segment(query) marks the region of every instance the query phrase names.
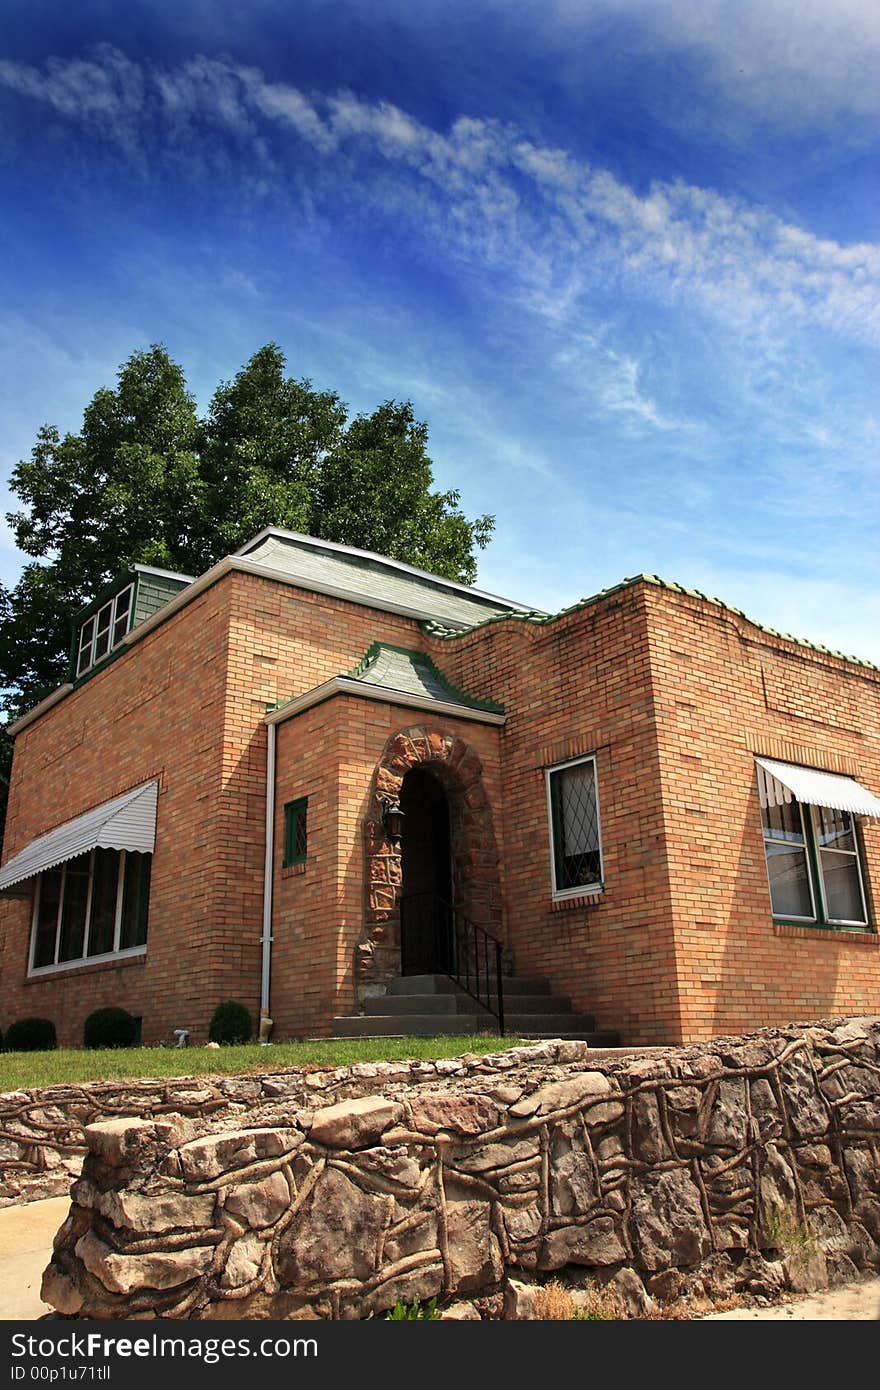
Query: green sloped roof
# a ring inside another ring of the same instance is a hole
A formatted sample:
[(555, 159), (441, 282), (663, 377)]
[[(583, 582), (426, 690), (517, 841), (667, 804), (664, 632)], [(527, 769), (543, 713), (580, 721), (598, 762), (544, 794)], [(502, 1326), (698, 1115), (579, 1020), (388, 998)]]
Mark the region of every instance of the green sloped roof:
[(431, 619), (453, 628), (467, 627), (493, 614), (522, 611), (522, 606), (512, 601), (433, 575), (397, 561), (345, 546), (291, 533), (267, 530), (238, 553), (242, 558), (273, 570), (308, 589), (334, 593), (355, 602), (409, 614), (419, 619)]
[(363, 683), (435, 701), (458, 704), (472, 709), (501, 714), (505, 711), (502, 704), (469, 696), (456, 687), (444, 677), (427, 654), (377, 642), (370, 647), (361, 660), (348, 674), (350, 678)]

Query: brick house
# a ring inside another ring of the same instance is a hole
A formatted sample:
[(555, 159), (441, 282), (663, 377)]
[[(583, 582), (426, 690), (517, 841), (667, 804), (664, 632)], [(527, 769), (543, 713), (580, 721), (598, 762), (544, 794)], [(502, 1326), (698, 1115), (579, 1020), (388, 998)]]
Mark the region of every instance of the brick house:
[(86, 1015), (114, 1003), (141, 1017), (143, 1041), (170, 1040), (176, 1027), (203, 1041), (215, 1004), (230, 997), (273, 1020), (273, 1039), (337, 1033), (366, 1009), (366, 1031), (401, 1027), (388, 1011), (410, 978), (455, 976), (494, 1006), (496, 940), (509, 1004), (519, 980), (538, 976), (582, 1013), (631, 1043), (690, 1041), (792, 1020), (880, 1011), (876, 892), (880, 891), (880, 669), (765, 629), (718, 601), (643, 574), (551, 616), (355, 549), (270, 529), (196, 579), (137, 566), (84, 611), (72, 644), (70, 681), (18, 721), (0, 898), (3, 1025), (34, 1014), (54, 1020), (62, 1044), (79, 1045)]

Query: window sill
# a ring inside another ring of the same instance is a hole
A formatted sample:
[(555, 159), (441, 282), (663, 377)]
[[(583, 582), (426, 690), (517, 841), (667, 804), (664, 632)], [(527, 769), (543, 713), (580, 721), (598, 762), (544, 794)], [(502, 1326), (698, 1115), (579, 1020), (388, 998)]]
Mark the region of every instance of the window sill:
[(146, 947), (133, 949), (124, 954), (90, 960), (64, 962), (57, 965), (35, 968), (27, 973), (25, 983), (29, 984), (51, 979), (65, 978), (71, 975), (81, 976), (84, 972), (93, 973), (144, 964), (146, 959)]
[(842, 927), (823, 924), (774, 921), (773, 928), (775, 936), (807, 940), (823, 938), (845, 944), (877, 948), (880, 944), (880, 937), (869, 927)]
[(604, 886), (599, 885), (593, 888), (587, 888), (567, 896), (560, 896), (551, 898), (551, 910), (555, 912), (572, 908), (581, 909), (597, 906), (601, 900), (604, 893)]
[(304, 874), (307, 867), (307, 861), (304, 860), (300, 862), (292, 865), (282, 866), (281, 875), (282, 879), (284, 879)]

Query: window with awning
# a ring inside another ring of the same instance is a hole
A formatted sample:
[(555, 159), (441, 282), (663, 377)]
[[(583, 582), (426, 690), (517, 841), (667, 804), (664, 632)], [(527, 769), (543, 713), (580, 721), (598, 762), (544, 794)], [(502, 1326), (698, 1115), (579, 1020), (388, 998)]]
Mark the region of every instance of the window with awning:
[(880, 817), (880, 799), (853, 778), (765, 758), (755, 758), (766, 862), (773, 916), (778, 919), (837, 928), (868, 929), (868, 918), (857, 817)]
[(93, 849), (104, 848), (153, 854), (155, 846), (158, 782), (152, 781), (100, 805), (35, 839), (10, 859), (0, 870), (0, 893), (24, 881)]
[(40, 836), (11, 858), (0, 872), (0, 891), (14, 893), (32, 885), (34, 903), (28, 971), (36, 973), (145, 951), (152, 856), (155, 846), (158, 783), (154, 781), (129, 791)]

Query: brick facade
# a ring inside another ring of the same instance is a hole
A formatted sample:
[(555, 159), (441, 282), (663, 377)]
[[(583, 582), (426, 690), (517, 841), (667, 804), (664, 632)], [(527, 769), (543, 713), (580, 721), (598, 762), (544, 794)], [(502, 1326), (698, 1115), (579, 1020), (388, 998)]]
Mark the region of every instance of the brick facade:
[[(359, 603), (237, 571), (225, 573), (18, 734), (4, 857), (90, 808), (154, 777), (161, 783), (146, 955), (27, 978), (31, 904), (27, 898), (2, 899), (2, 1028), (21, 1016), (52, 1017), (62, 1043), (79, 1045), (85, 1015), (111, 1002), (142, 1016), (144, 1041), (167, 1040), (176, 1026), (203, 1038), (216, 1003), (237, 997), (256, 1015), (259, 1006), (268, 709), (351, 669), (375, 640), (428, 653), (445, 676), (471, 696), (504, 703), (504, 725), (339, 692), (278, 723), (271, 1007), (276, 1038), (327, 1033), (335, 1016), (356, 1009), (359, 992), (386, 984), (398, 960), (400, 857), (383, 833), (377, 794), (397, 792), (409, 768), (425, 768), (442, 784), (450, 807), (456, 905), (501, 937), (518, 974), (540, 975), (628, 1042), (670, 1044), (818, 1016), (880, 1011), (880, 959), (877, 934), (775, 925), (771, 915), (754, 766), (756, 753), (852, 776), (880, 792), (880, 671), (771, 634), (716, 602), (650, 581), (634, 581), (547, 621), (507, 615), (458, 634)], [(553, 901), (545, 769), (586, 754), (596, 757), (604, 866), (603, 892)], [(305, 864), (283, 867), (284, 804), (308, 797), (308, 851)], [(860, 823), (870, 921), (875, 924), (880, 847), (877, 822)]]

